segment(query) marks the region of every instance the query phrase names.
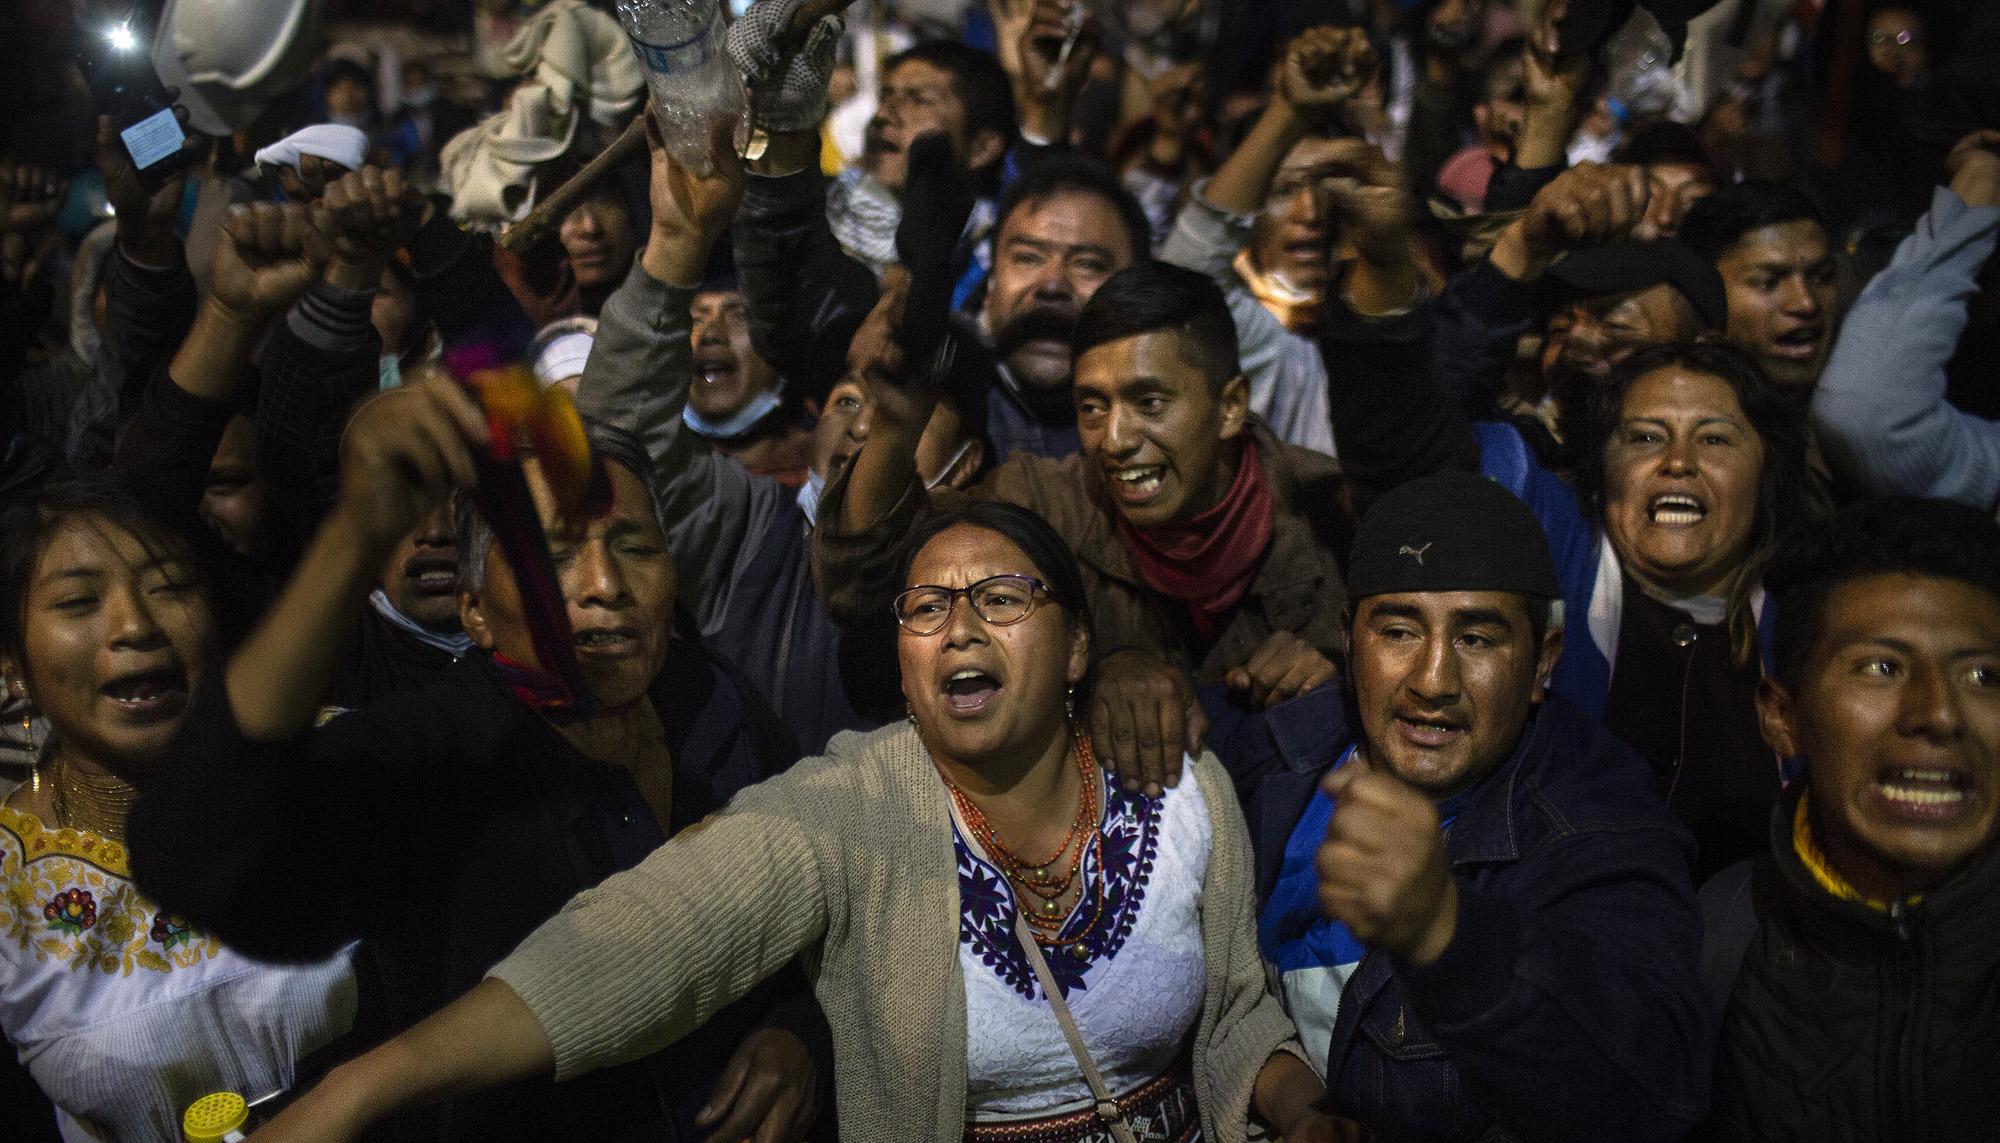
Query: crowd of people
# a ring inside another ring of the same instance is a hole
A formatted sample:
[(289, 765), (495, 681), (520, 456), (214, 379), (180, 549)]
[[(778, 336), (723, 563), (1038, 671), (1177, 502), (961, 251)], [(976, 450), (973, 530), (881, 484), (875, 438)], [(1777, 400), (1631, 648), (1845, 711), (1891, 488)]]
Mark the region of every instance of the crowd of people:
[[(613, 3), (169, 0), (163, 11), (37, 0), (18, 19), (16, 103), (0, 116), (0, 1025), (0, 1137), (25, 1143), (224, 1139), (192, 1106), (234, 1092), (255, 1141), (438, 1143), (525, 1139), (1150, 1143), (1645, 1140), (1972, 1143), (2000, 1127), (2000, 289), (2000, 8), (1964, 0), (985, 0), (765, 0), (721, 5), (711, 59), (744, 94), (707, 139), (648, 104), (646, 69), (671, 56)], [(146, 149), (101, 79), (113, 52), (160, 80), (183, 147)]]

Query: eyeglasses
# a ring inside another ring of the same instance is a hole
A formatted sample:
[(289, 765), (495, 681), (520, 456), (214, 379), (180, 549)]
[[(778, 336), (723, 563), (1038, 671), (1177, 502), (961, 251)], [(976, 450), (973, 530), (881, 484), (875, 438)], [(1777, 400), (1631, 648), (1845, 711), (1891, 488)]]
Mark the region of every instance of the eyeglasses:
[(893, 608), (898, 624), (913, 634), (923, 636), (935, 634), (946, 627), (958, 597), (966, 596), (977, 615), (988, 624), (1004, 627), (1025, 620), (1034, 610), (1038, 597), (1049, 596), (1048, 586), (1036, 578), (1020, 575), (1003, 574), (984, 579), (964, 588), (956, 589), (935, 585), (921, 585), (908, 589), (895, 598)]
[(1884, 46), (1892, 42), (1900, 46), (1909, 46), (1913, 39), (1913, 33), (1907, 29), (1892, 33), (1879, 31), (1872, 34), (1871, 39), (1873, 44), (1877, 46)]

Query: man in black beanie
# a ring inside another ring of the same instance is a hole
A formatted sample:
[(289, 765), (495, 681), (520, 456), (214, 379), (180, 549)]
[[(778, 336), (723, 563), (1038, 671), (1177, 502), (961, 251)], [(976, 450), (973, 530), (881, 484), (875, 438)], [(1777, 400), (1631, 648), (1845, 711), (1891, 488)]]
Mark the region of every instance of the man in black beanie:
[(1701, 930), (1689, 873), (1692, 842), (1658, 799), (1644, 762), (1575, 707), (1546, 691), (1563, 640), (1556, 577), (1544, 534), (1530, 511), (1502, 488), (1476, 475), (1450, 472), (1415, 480), (1384, 496), (1361, 521), (1350, 560), (1347, 677), (1256, 716), (1230, 712), (1211, 694), (1212, 744), (1233, 773), (1253, 836), (1260, 894), (1259, 945), (1281, 975), (1283, 997), (1339, 1111), (1386, 1140), (1677, 1140), (1702, 1114), (1708, 1098), (1712, 1024), (1696, 969)]

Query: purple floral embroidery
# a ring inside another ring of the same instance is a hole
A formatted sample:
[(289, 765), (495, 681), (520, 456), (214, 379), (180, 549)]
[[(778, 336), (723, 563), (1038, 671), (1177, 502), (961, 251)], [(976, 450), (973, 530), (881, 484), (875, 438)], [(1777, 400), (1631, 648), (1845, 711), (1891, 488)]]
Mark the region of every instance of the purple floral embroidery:
[(162, 911), (156, 913), (150, 932), (150, 939), (168, 949), (191, 942), (194, 934), (194, 927), (182, 917)]
[[(1085, 975), (1094, 965), (1117, 955), (1136, 925), (1157, 854), (1160, 800), (1114, 788), (1107, 780), (1101, 854), (1087, 853), (1081, 875), (1085, 883), (1085, 900), (1061, 931), (1062, 945), (1042, 948), (1064, 997), (1085, 988)], [(1041, 995), (1034, 974), (1013, 932), (1015, 901), (1002, 872), (976, 855), (954, 828), (961, 906), (961, 941), (1011, 989), (1029, 1000)], [(1104, 902), (1101, 910), (1093, 903), (1100, 893)]]
[(46, 904), (43, 913), (50, 927), (70, 936), (76, 936), (93, 927), (97, 919), (97, 910), (92, 894), (83, 888), (71, 888), (58, 894)]

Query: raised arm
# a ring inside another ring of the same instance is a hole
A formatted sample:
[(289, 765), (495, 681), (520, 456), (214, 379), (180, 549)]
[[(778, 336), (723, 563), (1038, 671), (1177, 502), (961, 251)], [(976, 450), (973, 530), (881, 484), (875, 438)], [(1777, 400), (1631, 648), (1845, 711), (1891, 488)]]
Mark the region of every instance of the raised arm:
[(1833, 464), (1876, 493), (1947, 498), (1988, 510), (2000, 499), (2000, 424), (1956, 410), (1946, 399), (1946, 366), (1963, 331), (1981, 267), (1992, 255), (2000, 222), (2000, 131), (1979, 131), (1959, 142), (1947, 161), (1951, 184), (1935, 191), (1932, 208), (1899, 247), (1891, 263), (1870, 282), (1843, 321), (1839, 339), (1811, 402), (1812, 423)]
[(1525, 213), (1508, 225), (1487, 257), (1452, 278), (1437, 302), (1436, 360), (1440, 382), (1469, 419), (1491, 420), (1518, 340), (1533, 320), (1536, 287), (1549, 265), (1562, 253), (1626, 234), (1644, 215), (1649, 192), (1643, 171), (1636, 166), (1585, 164), (1567, 170), (1534, 195)]
[(148, 379), (138, 406), (119, 442), (114, 466), (143, 489), (149, 499), (178, 520), (192, 520), (201, 502), (208, 468), (236, 407), (235, 395), (250, 373), (251, 354), (271, 321), (284, 312), (318, 275), (325, 257), (305, 206), (258, 204), (231, 208), (218, 236), (212, 264), (211, 291), (171, 363)]
[(1592, 79), (1590, 55), (1560, 56), (1557, 25), (1567, 5), (1549, 4), (1523, 51), (1523, 76), (1526, 107), (1519, 136), (1507, 162), (1495, 174), (1486, 199), (1485, 210), (1495, 212), (1524, 209), (1533, 196), (1567, 167), (1567, 145), (1574, 129), (1577, 106)]
[(629, 431), (644, 444), (667, 521), (667, 538), (681, 577), (679, 597), (689, 603), (704, 631), (720, 615), (738, 554), (749, 537), (758, 535), (781, 500), (776, 484), (752, 477), (741, 465), (717, 455), (701, 437), (685, 428), (682, 415), (691, 381), (690, 305), (710, 252), (734, 216), (742, 184), (742, 165), (718, 143), (713, 176), (701, 177), (680, 168), (649, 125), (651, 227), (646, 244), (623, 284), (606, 300), (576, 399), (583, 414)]
[(381, 342), (370, 317), (385, 267), (419, 225), (426, 203), (397, 170), (365, 167), (331, 181), (313, 207), (315, 224), (327, 238), (331, 258), (323, 275), (272, 329), (257, 359), (262, 377), (256, 416), (260, 466), (285, 518), (298, 538), (309, 536), (338, 497), (340, 440), (355, 402), (378, 388)]
[(1251, 384), (1252, 405), (1284, 440), (1331, 454), (1335, 447), (1325, 373), (1314, 350), (1239, 283), (1234, 265), (1266, 203), (1287, 193), (1320, 195), (1317, 175), (1355, 166), (1370, 148), (1361, 140), (1342, 140), (1327, 166), (1308, 183), (1273, 193), (1273, 182), (1287, 154), (1313, 125), (1330, 121), (1367, 79), (1374, 63), (1366, 38), (1356, 31), (1321, 28), (1295, 38), (1279, 69), (1280, 84), (1256, 125), (1213, 178), (1195, 186), (1160, 251), (1161, 259), (1204, 274), (1223, 288), (1237, 330), (1240, 366)]
[(1072, 104), (1087, 78), (1101, 38), (1096, 23), (1080, 0), (989, 0), (987, 7), (995, 27), (998, 59), (1009, 78), (1021, 140), (1035, 148), (1069, 148)]
[(454, 489), (475, 484), (472, 450), (487, 441), (486, 421), (475, 400), (452, 379), (435, 374), (372, 399), (354, 418), (344, 437), (341, 494), (276, 602), (227, 667), (227, 690), (236, 722), (251, 741), (277, 741), (301, 734), (311, 725), (348, 634), (383, 563), (401, 539)]
[(746, 163), (749, 176), (733, 234), (734, 255), (749, 314), (753, 350), (807, 397), (821, 400), (844, 374), (848, 345), (879, 295), (874, 272), (842, 251), (826, 219), (826, 183), (818, 169), (826, 90), (843, 21), (833, 14), (819, 18), (802, 38), (796, 25), (811, 16), (815, 6), (792, 0), (767, 0), (762, 18), (756, 12), (731, 26), (731, 55), (749, 82), (762, 136), (762, 154)]
[(115, 213), (116, 245), (105, 269), (106, 321), (105, 350), (115, 363), (121, 383), (120, 410), (129, 416), (162, 363), (169, 359), (194, 320), (198, 297), (184, 247), (176, 228), (187, 180), (184, 173), (168, 179), (156, 192), (146, 192), (107, 115), (98, 117), (95, 160), (103, 178), (107, 203)]
[(899, 543), (927, 500), (925, 487), (915, 465), (915, 449), (938, 402), (937, 385), (957, 348), (951, 329), (949, 280), (954, 248), (974, 202), (974, 188), (941, 135), (925, 134), (911, 143), (906, 195), (912, 200), (935, 204), (931, 210), (905, 212), (896, 235), (901, 264), (891, 266), (884, 280), (884, 294), (856, 338), (848, 361), (867, 390), (868, 442), (830, 485), (821, 500), (813, 536), (813, 576), (822, 602), (835, 621), (850, 629), (879, 622), (889, 595), (884, 577)]
[(1345, 473), (1356, 482), (1364, 500), (1412, 478), (1443, 469), (1476, 469), (1479, 455), (1461, 409), (1439, 385), (1432, 342), (1432, 310), (1422, 292), (1410, 235), (1412, 205), (1396, 171), (1370, 146), (1362, 160), (1349, 173), (1327, 180), (1325, 191), (1340, 243), (1354, 254), (1330, 288), (1318, 332), (1328, 383), (1328, 406)]

